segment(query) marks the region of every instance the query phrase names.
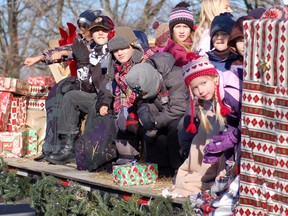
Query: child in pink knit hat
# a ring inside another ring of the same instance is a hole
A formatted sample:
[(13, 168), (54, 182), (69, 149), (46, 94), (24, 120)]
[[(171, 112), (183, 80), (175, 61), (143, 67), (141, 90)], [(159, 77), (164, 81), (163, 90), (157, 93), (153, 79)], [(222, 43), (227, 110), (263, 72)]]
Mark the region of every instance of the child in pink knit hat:
[[(214, 66), (209, 61), (207, 57), (200, 57), (193, 53), (189, 53), (186, 58), (190, 61), (182, 68), (184, 75), (185, 82), (190, 92), (190, 110), (191, 114), (186, 116), (188, 119), (188, 123), (184, 119), (184, 127), (187, 132), (198, 133), (192, 138), (189, 156), (178, 170), (174, 193), (184, 196), (208, 190), (214, 182), (216, 177), (222, 169), (229, 168), (227, 161), (235, 161), (239, 160), (236, 149), (240, 141), (240, 129), (241, 89), (241, 82), (235, 73), (228, 71), (224, 73), (218, 72)], [(200, 126), (196, 128), (195, 120), (200, 121)]]

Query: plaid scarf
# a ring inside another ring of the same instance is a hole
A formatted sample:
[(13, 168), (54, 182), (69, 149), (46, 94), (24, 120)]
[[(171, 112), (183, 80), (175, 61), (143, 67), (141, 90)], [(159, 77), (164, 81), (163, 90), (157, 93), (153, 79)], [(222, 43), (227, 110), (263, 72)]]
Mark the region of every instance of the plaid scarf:
[(116, 82), (115, 85), (114, 94), (115, 98), (113, 106), (115, 112), (119, 112), (119, 111), (122, 107), (126, 107), (128, 108), (132, 106), (136, 98), (136, 94), (129, 88), (125, 80), (126, 75), (131, 68), (133, 66), (132, 61), (128, 61), (128, 62), (120, 64), (116, 64), (114, 65), (115, 73), (115, 77), (114, 82)]

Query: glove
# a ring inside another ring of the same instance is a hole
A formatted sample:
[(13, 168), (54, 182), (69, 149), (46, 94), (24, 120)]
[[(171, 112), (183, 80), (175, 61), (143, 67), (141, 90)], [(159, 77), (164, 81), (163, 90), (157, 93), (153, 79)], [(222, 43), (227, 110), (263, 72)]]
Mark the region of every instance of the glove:
[(137, 112), (140, 124), (142, 125), (144, 129), (148, 131), (148, 130), (152, 130), (154, 128), (155, 122), (154, 118), (153, 118), (149, 107), (148, 104), (143, 104), (138, 108)]
[(75, 39), (71, 47), (72, 49), (73, 55), (76, 61), (77, 61), (77, 65), (78, 69), (83, 67), (89, 65), (89, 56), (90, 52), (87, 47), (82, 40)]
[(205, 144), (204, 151), (206, 153), (218, 153), (226, 151), (226, 150), (234, 147), (237, 143), (237, 139), (233, 133), (234, 132), (230, 131), (215, 136), (213, 137), (213, 141), (212, 141), (206, 145)]
[(118, 128), (123, 131), (127, 130), (126, 129), (126, 123), (128, 115), (128, 111), (127, 107), (122, 107), (124, 108), (121, 108), (116, 121), (117, 121)]
[(213, 164), (217, 162), (218, 162), (218, 161), (223, 153), (222, 152), (220, 153), (205, 153), (204, 152), (203, 163), (209, 164)]

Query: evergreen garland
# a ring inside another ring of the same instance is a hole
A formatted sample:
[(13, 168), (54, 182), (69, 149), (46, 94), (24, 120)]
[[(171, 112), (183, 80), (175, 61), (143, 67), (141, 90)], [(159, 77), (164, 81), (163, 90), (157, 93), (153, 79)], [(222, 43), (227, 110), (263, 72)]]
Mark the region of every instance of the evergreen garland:
[(71, 181), (68, 185), (63, 184), (63, 181), (52, 176), (47, 176), (43, 174), (34, 178), (19, 176), (17, 175), (16, 170), (9, 170), (7, 165), (0, 156), (0, 197), (4, 199), (5, 202), (15, 202), (22, 199), (29, 198), (31, 207), (35, 209), (39, 213), (41, 213), (46, 216), (50, 215), (69, 216), (79, 215), (84, 216), (124, 216), (128, 215), (141, 216), (168, 216), (173, 215), (184, 216), (191, 216), (195, 215), (193, 209), (190, 204), (188, 198), (181, 208), (173, 208), (172, 202), (171, 198), (158, 197), (149, 201), (148, 205), (140, 204), (141, 196), (137, 194), (132, 195), (131, 199), (126, 200), (117, 198), (106, 193), (102, 194), (98, 191), (92, 190), (94, 191), (89, 192), (80, 187), (78, 184)]

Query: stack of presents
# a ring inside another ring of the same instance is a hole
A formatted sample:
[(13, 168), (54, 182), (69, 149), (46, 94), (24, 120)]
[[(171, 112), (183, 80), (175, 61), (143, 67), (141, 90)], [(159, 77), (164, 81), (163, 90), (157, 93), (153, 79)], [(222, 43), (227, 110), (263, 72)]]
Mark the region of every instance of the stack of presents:
[(36, 76), (32, 77), (29, 77), (28, 81), (24, 81), (19, 79), (6, 77), (0, 77), (0, 156), (6, 158), (13, 158), (22, 157), (26, 155), (33, 157), (38, 155), (38, 152), (41, 153), (41, 143), (44, 140), (46, 123), (45, 100), (51, 88), (55, 83), (52, 77), (48, 76)]
[[(46, 76), (35, 76), (33, 77), (29, 77), (27, 82), (25, 81), (13, 78), (0, 77), (0, 157), (7, 158), (34, 157), (38, 156), (38, 153), (41, 154), (41, 145), (44, 141), (46, 126), (46, 120), (45, 101), (52, 86), (55, 84), (52, 77)], [(118, 165), (113, 166), (112, 178), (114, 183), (119, 186), (131, 186), (155, 183), (158, 179), (158, 169), (157, 164), (137, 163), (130, 163), (132, 164)]]

